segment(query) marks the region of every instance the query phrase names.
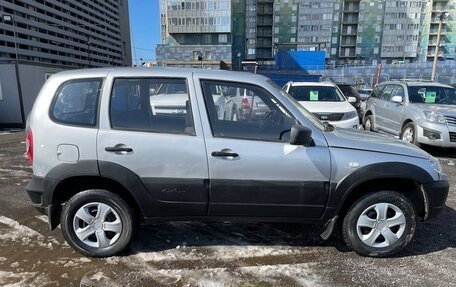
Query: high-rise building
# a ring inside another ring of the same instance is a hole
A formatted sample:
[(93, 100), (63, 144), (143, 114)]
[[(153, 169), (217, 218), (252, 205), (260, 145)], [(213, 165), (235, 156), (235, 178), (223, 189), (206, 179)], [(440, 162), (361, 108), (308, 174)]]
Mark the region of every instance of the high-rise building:
[(171, 66), (182, 66), (215, 68), (219, 67), (221, 61), (231, 65), (232, 41), (231, 26), (232, 22), (231, 9), (231, 0), (204, 1), (184, 0), (160, 0), (161, 28), (162, 44), (158, 45), (156, 52), (157, 60), (160, 65)]
[(115, 0), (97, 1), (93, 0), (81, 1), (59, 1), (55, 0), (43, 1), (38, 0), (22, 1), (0, 0), (0, 60), (17, 59), (24, 62), (33, 62), (75, 67), (126, 66), (132, 65), (128, 5), (128, 0)]
[[(162, 13), (162, 43), (157, 52), (158, 60), (169, 64), (190, 64), (194, 66), (200, 66), (198, 59), (208, 60), (205, 53), (215, 60), (231, 59), (234, 69), (239, 69), (243, 61), (255, 61), (262, 65), (274, 65), (276, 55), (279, 50), (298, 51), (326, 51), (326, 64), (372, 64), (381, 63), (431, 61), (435, 52), (440, 14), (446, 12), (450, 15), (442, 23), (441, 45), (439, 54), (441, 59), (454, 59), (456, 50), (456, 1), (450, 0), (243, 0), (221, 1), (161, 0)], [(222, 30), (215, 30), (219, 24), (215, 24), (210, 28), (198, 22), (198, 18), (211, 17), (227, 17), (231, 16), (231, 25)], [(216, 42), (220, 34), (226, 34), (227, 43)], [(211, 48), (203, 39), (210, 39)], [(203, 36), (210, 32), (212, 36)], [(186, 28), (178, 28), (183, 24)]]
[(435, 53), (437, 44), (438, 30), (441, 15), (444, 14), (442, 21), (440, 45), (438, 55), (439, 59), (445, 58), (446, 59), (456, 59), (456, 2), (449, 0), (434, 0), (425, 2), (422, 17), (422, 21), (423, 23), (422, 28), (424, 32), (420, 40), (420, 45), (419, 56), (422, 61), (429, 61), (433, 60)]

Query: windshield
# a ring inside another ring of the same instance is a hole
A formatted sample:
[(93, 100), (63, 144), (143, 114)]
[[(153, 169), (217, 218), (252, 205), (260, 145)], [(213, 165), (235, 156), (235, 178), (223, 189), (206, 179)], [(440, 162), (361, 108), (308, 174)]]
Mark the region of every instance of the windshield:
[(341, 102), (346, 101), (344, 97), (337, 88), (330, 86), (291, 86), (289, 90), (289, 94), (298, 101), (323, 102)]
[(325, 128), (323, 124), (315, 115), (311, 113), (300, 104), (291, 96), (285, 92), (275, 83), (271, 80), (266, 81), (276, 90), (283, 96), (294, 106), (308, 119), (318, 128), (323, 131)]
[(409, 102), (412, 103), (430, 104), (451, 105), (456, 105), (456, 89), (450, 87), (428, 86), (408, 86), (409, 96)]

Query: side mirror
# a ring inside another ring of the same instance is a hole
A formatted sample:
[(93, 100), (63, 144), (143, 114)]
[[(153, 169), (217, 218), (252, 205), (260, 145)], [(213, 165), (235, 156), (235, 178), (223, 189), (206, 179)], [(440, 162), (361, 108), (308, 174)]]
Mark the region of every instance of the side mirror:
[(358, 100), (354, 97), (350, 97), (352, 96), (348, 97), (348, 102), (351, 103), (356, 103), (357, 101)]
[(403, 98), (400, 96), (393, 96), (391, 99), (392, 102), (399, 103), (401, 104), (403, 102)]
[(294, 124), (291, 129), (290, 138), (290, 143), (291, 145), (295, 145), (310, 146), (313, 142), (311, 137), (312, 131), (308, 128), (299, 124)]

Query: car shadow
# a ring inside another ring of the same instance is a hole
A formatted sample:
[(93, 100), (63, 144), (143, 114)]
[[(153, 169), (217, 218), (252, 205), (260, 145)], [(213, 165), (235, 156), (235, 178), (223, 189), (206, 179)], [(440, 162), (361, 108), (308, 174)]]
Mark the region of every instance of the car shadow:
[[(189, 252), (192, 248), (217, 246), (230, 247), (240, 247), (247, 246), (288, 248), (289, 247), (332, 247), (341, 252), (351, 252), (337, 235), (333, 235), (327, 242), (320, 237), (320, 227), (311, 225), (298, 224), (266, 223), (214, 223), (192, 222), (173, 222), (159, 224), (147, 225), (140, 228), (136, 238), (126, 255), (147, 252), (160, 252), (175, 249), (186, 248)], [(456, 247), (456, 210), (447, 206), (442, 213), (437, 217), (425, 222), (418, 222), (414, 238), (403, 250), (393, 257), (405, 257), (428, 254), (447, 249)]]
[(441, 157), (452, 158), (456, 158), (456, 149), (454, 148), (442, 148), (430, 146), (423, 146), (422, 149), (430, 154), (435, 157)]
[(412, 240), (403, 250), (403, 251), (397, 254), (396, 257), (405, 257), (419, 255), (423, 255), (440, 251), (450, 248), (456, 248), (456, 210), (447, 206), (443, 211), (443, 212), (436, 217), (424, 222), (418, 222), (414, 238)]

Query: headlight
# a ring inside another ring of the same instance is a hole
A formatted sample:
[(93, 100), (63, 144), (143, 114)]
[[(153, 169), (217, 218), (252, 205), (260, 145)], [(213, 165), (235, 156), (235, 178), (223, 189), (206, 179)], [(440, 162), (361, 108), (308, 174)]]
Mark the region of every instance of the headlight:
[(357, 112), (355, 111), (350, 111), (352, 112), (345, 113), (341, 120), (346, 120), (354, 118), (358, 116)]
[(438, 123), (445, 124), (447, 123), (446, 120), (445, 116), (439, 113), (432, 111), (423, 111), (427, 120)]
[(432, 156), (430, 156), (429, 161), (430, 159), (431, 167), (433, 168), (438, 172), (442, 172), (442, 167), (438, 159)]

